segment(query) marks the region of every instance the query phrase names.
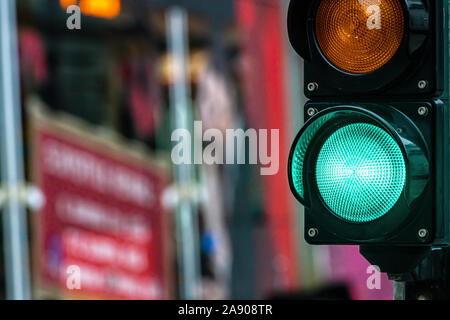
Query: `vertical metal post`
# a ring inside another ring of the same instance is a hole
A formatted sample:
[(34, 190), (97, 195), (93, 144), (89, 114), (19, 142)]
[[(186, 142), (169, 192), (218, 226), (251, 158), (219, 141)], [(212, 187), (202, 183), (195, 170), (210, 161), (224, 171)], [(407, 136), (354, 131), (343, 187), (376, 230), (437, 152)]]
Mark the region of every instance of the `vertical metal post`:
[(394, 281), (394, 288), (393, 286), (394, 291), (393, 294), (394, 300), (405, 300), (405, 282), (401, 281)]
[(24, 185), (24, 173), (20, 94), (20, 88), (18, 58), (16, 4), (16, 0), (1, 0), (0, 5), (0, 68), (1, 72), (0, 91), (0, 152), (2, 184), (10, 192), (3, 211), (3, 223), (7, 299), (30, 299), (27, 220), (24, 206), (19, 201), (19, 186)]
[[(172, 120), (172, 129), (185, 129), (189, 131), (192, 137), (193, 118), (192, 114), (190, 98), (190, 91), (187, 70), (188, 62), (187, 29), (187, 20), (185, 11), (177, 7), (170, 8), (166, 16), (167, 41), (173, 69), (172, 80), (170, 88), (170, 101)], [(177, 206), (176, 212), (177, 245), (179, 270), (180, 296), (181, 299), (190, 300), (199, 298), (200, 280), (200, 256), (198, 246), (199, 240), (197, 217), (197, 209), (195, 203), (191, 200), (183, 198)], [(193, 185), (195, 177), (194, 165), (190, 164), (182, 164), (174, 166), (174, 172), (175, 182), (178, 186), (187, 187)]]

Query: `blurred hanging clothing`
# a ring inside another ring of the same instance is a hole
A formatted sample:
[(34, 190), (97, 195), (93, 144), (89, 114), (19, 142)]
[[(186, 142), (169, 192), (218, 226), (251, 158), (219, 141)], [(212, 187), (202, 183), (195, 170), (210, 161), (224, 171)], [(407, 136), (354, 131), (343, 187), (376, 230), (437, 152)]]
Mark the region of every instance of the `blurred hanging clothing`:
[(201, 76), (198, 86), (198, 90), (197, 103), (199, 115), (203, 123), (204, 130), (212, 129), (210, 128), (219, 129), (224, 135), (227, 129), (232, 129), (234, 126), (233, 121), (234, 123), (233, 115), (234, 111), (235, 95), (234, 90), (224, 76), (211, 64), (210, 64)]
[[(213, 276), (212, 280), (204, 281), (204, 290), (206, 299), (214, 295), (216, 299), (224, 299), (229, 297), (229, 286), (231, 278), (231, 267), (232, 257), (226, 206), (224, 196), (228, 192), (225, 188), (222, 165), (214, 165), (210, 166), (204, 165), (202, 169), (203, 182), (206, 194), (202, 212), (204, 213), (203, 222), (204, 222), (203, 239), (205, 244), (210, 244), (204, 248), (209, 249), (207, 253), (210, 261), (209, 266)], [(226, 129), (234, 128), (234, 116), (235, 94), (234, 89), (224, 75), (210, 62), (200, 76), (197, 91), (197, 111), (205, 132), (209, 129), (218, 129), (225, 135)]]
[[(202, 251), (209, 259), (209, 268), (212, 274), (213, 280), (209, 282), (208, 290), (209, 294), (204, 293), (206, 299), (226, 299), (229, 295), (228, 290), (231, 272), (231, 252), (228, 228), (226, 221), (225, 208), (223, 196), (225, 192), (219, 166), (202, 166), (203, 180), (206, 201), (203, 202), (203, 222), (204, 229), (202, 233)], [(215, 283), (214, 287), (211, 282)]]
[(47, 81), (48, 75), (47, 54), (44, 41), (39, 32), (31, 28), (24, 28), (19, 31), (19, 58), (21, 78), (23, 82), (23, 91), (30, 92), (37, 89)]
[(127, 87), (127, 103), (130, 109), (131, 116), (135, 133), (138, 138), (146, 140), (154, 136), (156, 130), (160, 119), (161, 107), (161, 91), (157, 76), (156, 67), (156, 56), (148, 52), (136, 52), (136, 50), (125, 64), (123, 68), (123, 74), (124, 82)]

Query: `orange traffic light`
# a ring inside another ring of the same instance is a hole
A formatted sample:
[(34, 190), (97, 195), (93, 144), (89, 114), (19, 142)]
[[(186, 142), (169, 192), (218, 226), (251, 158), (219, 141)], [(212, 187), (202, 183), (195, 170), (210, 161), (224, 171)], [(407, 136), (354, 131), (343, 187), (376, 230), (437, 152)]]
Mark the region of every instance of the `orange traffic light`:
[(101, 18), (112, 19), (116, 17), (120, 14), (121, 10), (121, 0), (60, 0), (60, 5), (65, 9), (72, 5), (79, 5), (82, 13), (84, 14)]
[(65, 9), (72, 5), (76, 5), (78, 4), (77, 2), (79, 1), (75, 0), (60, 0), (60, 5)]
[(82, 13), (93, 16), (110, 19), (117, 17), (120, 13), (121, 9), (121, 0), (80, 0), (80, 6)]
[(405, 34), (404, 17), (403, 10), (399, 0), (325, 0), (320, 3), (316, 16), (316, 34), (319, 47), (326, 58), (337, 68), (348, 73), (359, 74), (369, 73), (379, 69), (392, 59), (399, 47)]

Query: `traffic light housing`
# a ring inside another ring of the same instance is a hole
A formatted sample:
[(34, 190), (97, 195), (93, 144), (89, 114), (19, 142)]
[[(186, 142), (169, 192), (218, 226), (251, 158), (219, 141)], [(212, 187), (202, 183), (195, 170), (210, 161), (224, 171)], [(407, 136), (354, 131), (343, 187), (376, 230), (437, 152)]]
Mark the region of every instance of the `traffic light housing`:
[(288, 173), (290, 186), (295, 198), (305, 206), (305, 239), (312, 244), (345, 244), (360, 245), (363, 256), (389, 273), (409, 272), (431, 247), (449, 245), (449, 117), (448, 94), (448, 2), (441, 0), (414, 0), (291, 0), (288, 15), (289, 38), (294, 48), (304, 59), (305, 94), (310, 100), (305, 107), (305, 124), (295, 139), (289, 157)]
[[(305, 94), (308, 98), (337, 97), (365, 98), (371, 95), (378, 97), (398, 98), (423, 97), (439, 97), (448, 90), (448, 79), (444, 77), (448, 57), (443, 54), (448, 49), (446, 40), (449, 34), (444, 29), (447, 24), (447, 2), (443, 0), (360, 0), (291, 0), (288, 15), (288, 34), (293, 48), (304, 58), (305, 82)], [(336, 11), (329, 13), (330, 9), (320, 9), (322, 4), (329, 4)], [(355, 65), (366, 65), (357, 72)], [(357, 62), (351, 61), (354, 54)], [(379, 10), (373, 8), (379, 3)], [(326, 13), (326, 17), (316, 15)], [(369, 27), (373, 20), (375, 26)], [(317, 36), (318, 32), (326, 35)], [(339, 58), (342, 54), (347, 59)], [(370, 37), (371, 32), (377, 35)], [(393, 27), (398, 31), (390, 31)], [(398, 15), (399, 7), (402, 14)], [(393, 46), (387, 46), (393, 41)]]

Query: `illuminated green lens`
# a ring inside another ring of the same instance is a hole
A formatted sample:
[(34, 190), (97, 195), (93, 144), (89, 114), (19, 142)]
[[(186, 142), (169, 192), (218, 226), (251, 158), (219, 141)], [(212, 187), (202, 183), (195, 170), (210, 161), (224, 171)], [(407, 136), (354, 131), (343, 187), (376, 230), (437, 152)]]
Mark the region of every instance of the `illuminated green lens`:
[(405, 161), (401, 149), (395, 140), (384, 130), (374, 125), (363, 123), (356, 123), (345, 126), (336, 131), (326, 140), (319, 153), (316, 166), (316, 179), (319, 192), (322, 198), (331, 211), (345, 220), (356, 223), (367, 223), (382, 217), (392, 209), (400, 197), (405, 185), (406, 174)]

